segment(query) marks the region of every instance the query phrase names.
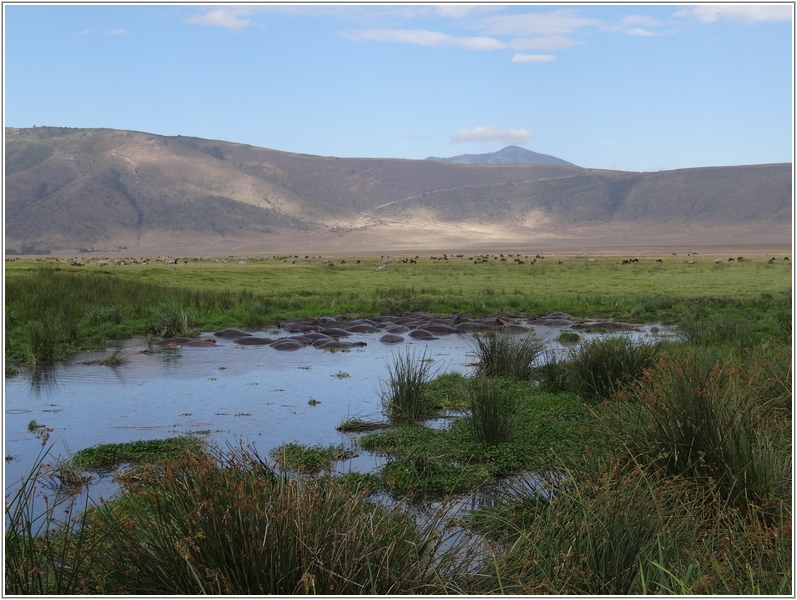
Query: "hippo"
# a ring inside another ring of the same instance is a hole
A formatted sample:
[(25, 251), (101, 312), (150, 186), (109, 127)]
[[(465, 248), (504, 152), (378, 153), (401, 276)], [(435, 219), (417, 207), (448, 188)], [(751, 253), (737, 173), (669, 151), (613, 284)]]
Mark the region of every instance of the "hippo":
[(449, 325), (439, 324), (429, 324), (424, 327), (425, 330), (438, 335), (446, 334), (450, 334), (457, 333), (457, 330), (453, 327)]
[(408, 333), (411, 329), (403, 325), (390, 325), (384, 330), (390, 334), (397, 334)]
[(316, 339), (311, 345), (315, 347), (321, 347), (330, 342), (335, 341), (335, 338), (333, 338), (329, 336), (323, 336), (323, 337)]
[(337, 338), (338, 337), (346, 337), (352, 335), (347, 331), (340, 328), (325, 328), (320, 331), (322, 334)]
[(388, 333), (380, 337), (379, 341), (385, 344), (395, 344), (400, 343), (404, 341), (404, 337), (400, 335)]
[(426, 330), (422, 329), (414, 329), (408, 333), (408, 336), (414, 339), (421, 340), (435, 340), (439, 338), (434, 335), (430, 332)]
[(332, 341), (318, 345), (315, 345), (315, 347), (323, 349), (350, 349), (356, 347), (362, 347), (368, 345), (364, 342), (349, 342), (336, 340), (332, 340)]
[(224, 329), (214, 332), (213, 335), (217, 337), (229, 339), (233, 339), (240, 338), (253, 335), (252, 334), (236, 329), (228, 328), (230, 329)]
[(216, 341), (212, 339), (201, 339), (199, 340), (191, 340), (180, 344), (184, 347), (216, 347)]
[(380, 330), (374, 326), (365, 324), (356, 324), (358, 325), (348, 326), (346, 328), (347, 331), (357, 333), (379, 333)]
[(194, 341), (193, 338), (183, 337), (175, 337), (173, 338), (169, 338), (155, 342), (155, 345), (166, 347), (173, 347), (182, 345), (186, 342)]
[(241, 345), (267, 345), (273, 342), (274, 340), (267, 338), (251, 336), (245, 336), (233, 340), (233, 343)]
[(294, 351), (299, 350), (305, 347), (305, 344), (292, 340), (285, 338), (279, 339), (269, 344), (268, 345), (276, 350), (283, 351)]

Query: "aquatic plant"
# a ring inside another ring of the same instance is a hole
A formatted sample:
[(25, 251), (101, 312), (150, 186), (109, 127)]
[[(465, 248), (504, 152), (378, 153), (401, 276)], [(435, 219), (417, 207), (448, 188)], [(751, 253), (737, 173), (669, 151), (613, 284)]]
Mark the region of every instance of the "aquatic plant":
[(383, 410), (388, 417), (393, 420), (416, 420), (430, 414), (431, 406), (425, 394), (428, 383), (439, 369), (427, 360), (426, 349), (420, 355), (408, 349), (403, 353), (392, 354), (393, 362), (387, 364), (389, 375), (387, 381), (380, 380), (380, 394)]
[(512, 432), (513, 407), (499, 387), (492, 382), (488, 381), (475, 381), (470, 390), (470, 415), (467, 419), (468, 428), (476, 442), (488, 446), (494, 446), (510, 440)]
[(472, 339), (472, 346), (477, 357), (476, 373), (477, 377), (509, 376), (525, 380), (530, 379), (534, 371), (533, 364), (545, 347), (544, 343), (533, 333), (525, 334), (513, 334), (507, 328), (475, 335)]
[(627, 336), (598, 339), (583, 343), (578, 349), (569, 354), (567, 369), (567, 375), (573, 390), (582, 400), (601, 401), (608, 399), (625, 384), (641, 377), (646, 369), (653, 367), (661, 349), (661, 344), (634, 340)]
[(307, 481), (286, 479), (246, 467), (245, 453), (232, 463), (221, 455), (195, 456), (171, 465), (156, 479), (132, 493), (126, 507), (113, 503), (94, 513), (92, 528), (104, 533), (106, 524), (122, 518), (128, 527), (110, 530), (96, 573), (109, 593), (172, 595), (213, 593), (237, 595), (252, 594), (312, 594), (327, 595), (440, 593), (446, 589), (443, 573), (450, 577), (466, 553), (461, 544), (444, 547), (443, 516), (433, 517), (419, 527), (412, 516), (398, 507), (387, 508), (367, 501), (368, 490), (329, 476)]
[(176, 303), (172, 302), (162, 302), (152, 311), (152, 315), (147, 330), (149, 332), (162, 337), (194, 337), (197, 333), (192, 316)]

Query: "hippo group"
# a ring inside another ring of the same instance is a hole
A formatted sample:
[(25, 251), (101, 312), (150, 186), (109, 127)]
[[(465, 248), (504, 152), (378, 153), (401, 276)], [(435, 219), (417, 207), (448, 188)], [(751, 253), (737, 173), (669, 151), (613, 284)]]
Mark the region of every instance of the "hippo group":
[(367, 345), (365, 341), (349, 341), (345, 339), (353, 334), (381, 334), (377, 341), (389, 345), (403, 343), (407, 338), (420, 341), (437, 340), (442, 336), (456, 334), (468, 334), (493, 330), (505, 330), (515, 333), (532, 333), (534, 325), (571, 329), (600, 328), (614, 331), (632, 329), (630, 325), (614, 322), (578, 323), (567, 313), (553, 313), (540, 317), (531, 318), (515, 313), (502, 311), (485, 317), (473, 318), (458, 313), (444, 318), (428, 312), (412, 312), (394, 316), (382, 316), (349, 320), (344, 316), (324, 316), (316, 318), (299, 318), (279, 323), (279, 327), (289, 335), (274, 339), (234, 329), (223, 329), (213, 333), (214, 338), (202, 339), (182, 338), (168, 338), (155, 343), (161, 347), (214, 346), (217, 338), (242, 346), (267, 346), (280, 351), (296, 351), (309, 346), (327, 350), (350, 349)]

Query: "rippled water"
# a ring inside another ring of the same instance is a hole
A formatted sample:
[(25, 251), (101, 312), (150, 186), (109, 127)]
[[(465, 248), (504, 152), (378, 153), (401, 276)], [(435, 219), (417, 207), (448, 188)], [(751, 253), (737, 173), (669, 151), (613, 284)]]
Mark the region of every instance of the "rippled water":
[[(123, 345), (122, 355), (130, 361), (118, 367), (82, 364), (88, 360), (103, 358), (108, 354), (83, 355), (43, 372), (24, 372), (5, 381), (5, 480), (7, 489), (29, 472), (42, 444), (27, 428), (31, 419), (52, 429), (53, 454), (65, 456), (96, 444), (163, 438), (196, 432), (221, 445), (249, 441), (262, 456), (284, 443), (295, 442), (311, 445), (352, 444), (352, 436), (335, 431), (335, 427), (348, 417), (356, 415), (369, 420), (382, 420), (379, 393), (380, 379), (387, 379), (390, 355), (410, 351), (433, 358), (440, 373), (454, 371), (469, 375), (473, 359), (470, 335), (449, 335), (433, 341), (408, 341), (395, 347), (379, 343), (379, 334), (353, 334), (347, 341), (365, 341), (367, 347), (331, 352), (309, 347), (293, 352), (279, 352), (267, 346), (243, 346), (218, 338), (216, 347), (148, 348), (142, 340), (130, 340)], [(382, 458), (365, 452), (336, 466), (337, 471), (367, 471), (380, 467)], [(92, 495), (108, 497), (115, 489), (108, 478), (95, 478)], [(534, 333), (549, 341), (560, 333), (560, 328), (537, 326)], [(647, 338), (655, 335), (647, 325), (631, 335)], [(443, 418), (432, 425), (443, 427), (448, 423)], [(581, 334), (586, 340), (597, 334)]]

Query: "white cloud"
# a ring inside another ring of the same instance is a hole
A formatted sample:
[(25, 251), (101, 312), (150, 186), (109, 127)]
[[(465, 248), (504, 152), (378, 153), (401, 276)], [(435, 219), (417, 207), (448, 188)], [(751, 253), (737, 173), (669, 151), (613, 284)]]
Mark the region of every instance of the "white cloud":
[(551, 62), (556, 60), (556, 55), (539, 55), (531, 54), (517, 53), (511, 58), (512, 62), (521, 63), (538, 63)]
[(250, 13), (249, 9), (237, 7), (230, 7), (228, 8), (221, 8), (212, 10), (200, 15), (192, 15), (187, 20), (188, 23), (229, 28), (234, 29), (240, 29), (248, 27), (255, 23), (249, 19), (242, 19), (241, 17), (248, 16)]
[(450, 141), (451, 143), (474, 142), (494, 142), (499, 141), (508, 145), (526, 145), (534, 135), (524, 129), (495, 128), (479, 126), (472, 129), (462, 129), (453, 134)]
[(106, 31), (106, 34), (111, 35), (124, 35), (128, 32), (122, 29), (112, 29)]
[(649, 16), (633, 15), (626, 15), (620, 22), (620, 26), (633, 26), (633, 25), (649, 27), (658, 27), (663, 25), (663, 23)]
[(628, 34), (645, 37), (656, 36), (659, 34), (652, 32), (639, 28), (635, 28), (627, 31)]
[(707, 23), (716, 22), (722, 19), (742, 23), (750, 23), (770, 21), (781, 22), (792, 20), (792, 4), (764, 4), (726, 5), (712, 4), (710, 5), (702, 5), (685, 8), (673, 14), (677, 17), (693, 17)]
[(525, 50), (558, 50), (565, 49), (574, 45), (581, 44), (584, 42), (575, 41), (563, 36), (549, 36), (547, 37), (523, 38), (513, 39), (509, 44), (510, 48)]
[(413, 30), (401, 29), (369, 29), (350, 32), (343, 35), (357, 42), (363, 40), (407, 43), (416, 45), (437, 47), (448, 46), (459, 47), (472, 50), (492, 50), (506, 48), (505, 44), (492, 38), (486, 37), (465, 37), (453, 36), (439, 32), (417, 29)]
[(485, 20), (486, 29), (488, 33), (524, 36), (558, 36), (567, 34), (577, 29), (588, 27), (594, 27), (601, 28), (605, 26), (601, 20), (581, 17), (574, 10), (557, 10), (549, 12), (535, 12), (522, 14), (504, 15), (492, 17)]

